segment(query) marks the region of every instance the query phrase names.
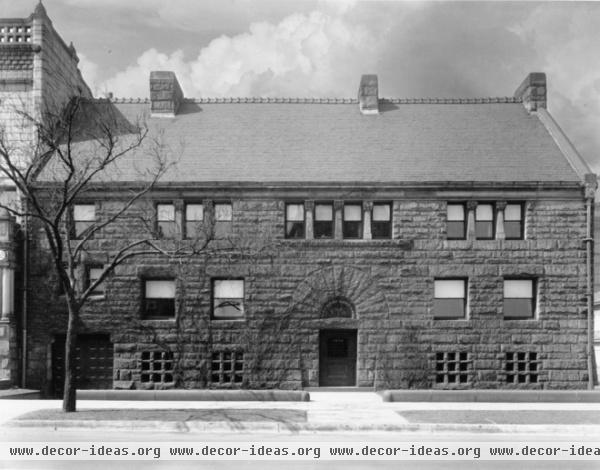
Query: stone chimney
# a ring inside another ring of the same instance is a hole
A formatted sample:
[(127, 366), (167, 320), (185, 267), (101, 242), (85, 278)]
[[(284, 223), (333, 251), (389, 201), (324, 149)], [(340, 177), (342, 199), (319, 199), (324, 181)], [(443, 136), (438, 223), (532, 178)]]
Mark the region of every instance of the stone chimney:
[(379, 110), (378, 105), (378, 79), (377, 75), (362, 75), (358, 93), (359, 108), (361, 113), (366, 115), (373, 114), (378, 114)]
[(530, 73), (525, 79), (515, 92), (515, 98), (521, 98), (525, 107), (528, 111), (535, 111), (539, 108), (546, 108), (547, 100), (547, 94), (546, 77), (545, 73)]
[(152, 71), (150, 75), (150, 87), (151, 117), (174, 117), (184, 99), (183, 94), (174, 72), (168, 71)]

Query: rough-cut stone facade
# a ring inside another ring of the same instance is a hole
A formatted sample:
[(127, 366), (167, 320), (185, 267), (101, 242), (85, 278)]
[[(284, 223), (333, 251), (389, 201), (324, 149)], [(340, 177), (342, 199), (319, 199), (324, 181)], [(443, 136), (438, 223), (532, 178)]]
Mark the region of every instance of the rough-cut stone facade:
[[(83, 79), (77, 65), (79, 60), (73, 46), (67, 46), (55, 30), (41, 2), (29, 18), (0, 19), (0, 126), (3, 142), (11, 151), (12, 162), (27, 162), (35, 151), (37, 136), (33, 120), (44, 120), (47, 112), (57, 116), (71, 97), (78, 96), (91, 98), (92, 94)], [(0, 317), (0, 379), (5, 378), (15, 385), (19, 382), (19, 361), (18, 346), (21, 341), (17, 332), (21, 330), (18, 319), (11, 313)], [(18, 205), (18, 196), (13, 183), (1, 174), (0, 179), (0, 199), (14, 206)], [(10, 269), (19, 268), (20, 260), (12, 260)], [(21, 289), (17, 282), (18, 288), (10, 295), (20, 297)], [(3, 290), (2, 297), (6, 297), (7, 292)], [(15, 257), (11, 251), (10, 258)]]
[[(330, 100), (248, 99), (186, 101), (173, 73), (153, 72), (145, 114), (166, 122), (164, 135), (187, 148), (186, 179), (167, 181), (89, 241), (79, 275), (83, 283), (86, 269), (103, 263), (128, 241), (144, 237), (156, 203), (174, 202), (180, 224), (185, 203), (202, 201), (208, 214), (212, 202), (231, 200), (233, 209), (231, 231), (225, 239), (212, 241), (207, 252), (185, 259), (168, 259), (157, 254), (133, 258), (118, 268), (104, 283), (105, 295), (90, 300), (81, 316), (80, 334), (89, 340), (88, 370), (99, 366), (98, 350), (112, 375), (107, 386), (121, 388), (221, 387), (225, 386), (298, 388), (322, 385), (322, 339), (333, 330), (356, 340), (354, 385), (381, 388), (583, 388), (587, 385), (586, 338), (586, 213), (583, 174), (589, 171), (546, 112), (545, 74), (531, 74), (512, 98), (379, 100), (377, 76), (365, 76), (357, 100), (331, 100), (340, 109), (325, 108), (343, 132), (339, 136), (331, 122), (316, 124), (320, 111), (308, 108)], [(0, 119), (14, 141), (22, 144), (24, 159), (34, 143), (33, 128), (17, 116), (16, 108), (41, 118), (45, 111), (56, 111), (72, 96), (92, 97), (79, 72), (75, 50), (62, 41), (40, 3), (30, 18), (0, 22), (0, 26), (23, 28), (23, 43), (0, 43)], [(40, 229), (32, 222), (26, 234), (29, 254), (26, 301), (27, 332), (23, 337), (26, 386), (56, 394), (67, 314)], [(523, 240), (504, 240), (500, 216), (495, 240), (474, 240), (471, 209), (466, 240), (447, 239), (447, 202), (493, 202), (499, 212), (506, 201), (520, 202), (525, 213)], [(435, 278), (467, 279), (465, 319), (433, 319)], [(523, 278), (535, 280), (536, 316), (526, 320), (503, 319), (504, 279)], [(143, 318), (144, 279), (175, 279), (175, 318), (162, 321)], [(212, 318), (214, 279), (244, 279), (243, 318), (225, 320)], [(12, 317), (0, 321), (0, 378), (16, 376), (17, 321)], [(314, 201), (335, 201), (335, 239), (311, 239)], [(99, 223), (119, 210), (123, 196), (109, 181), (101, 191), (85, 193), (86, 203), (94, 202)], [(393, 238), (373, 241), (368, 224), (373, 201), (391, 202)], [(364, 239), (341, 239), (343, 199), (363, 203)], [(306, 238), (285, 239), (286, 202), (305, 203)], [(431, 149), (425, 133), (403, 139), (419, 145), (403, 147), (404, 142), (386, 140), (403, 125), (392, 112), (409, 116), (405, 123), (427, 121), (426, 131), (435, 134)], [(358, 135), (365, 155), (348, 160), (356, 166), (352, 178), (344, 173), (348, 166), (336, 164), (353, 150), (343, 146), (351, 135)], [(472, 119), (469, 132), (444, 120), (450, 109)], [(234, 114), (242, 102), (257, 104), (244, 110), (238, 122), (213, 110), (218, 103)], [(475, 166), (494, 165), (485, 178), (460, 179)], [(380, 153), (385, 154), (376, 177), (360, 179)], [(260, 114), (261, 127), (255, 128), (247, 109), (260, 113), (277, 106), (279, 115)], [(262, 159), (262, 167), (241, 157), (236, 179), (225, 179), (240, 156)], [(182, 239), (155, 241), (167, 249), (192, 243)], [(539, 151), (550, 162), (539, 177), (538, 139), (544, 142)], [(201, 172), (210, 164), (220, 179), (201, 179)], [(261, 179), (270, 165), (289, 170)], [(445, 161), (453, 161), (455, 180), (443, 173)], [(294, 125), (292, 137), (286, 124), (297, 115), (302, 133)], [(315, 179), (295, 179), (309, 166)], [(327, 143), (310, 151), (306, 139)], [(527, 160), (527, 177), (523, 179), (519, 159)], [(129, 101), (121, 106), (145, 106), (147, 101)], [(391, 171), (421, 165), (416, 173)], [(476, 148), (467, 157), (465, 136)], [(447, 107), (437, 120), (433, 109), (439, 105)], [(494, 179), (494, 168), (504, 171), (504, 178)], [(440, 166), (438, 174), (427, 173), (431, 164)], [(524, 381), (514, 380), (514, 371), (523, 372)], [(515, 150), (512, 138), (526, 142)], [(274, 130), (276, 121), (283, 121), (282, 132)], [(507, 130), (490, 136), (490, 128)], [(477, 115), (486, 122), (479, 130)]]
[[(386, 195), (384, 200), (393, 200), (394, 239), (390, 240), (290, 240), (284, 238), (284, 193), (264, 199), (251, 195), (233, 200), (232, 250), (173, 263), (158, 256), (139, 258), (118, 268), (107, 282), (105, 298), (92, 301), (83, 316), (84, 332), (109, 334), (114, 347), (114, 388), (211, 387), (211, 362), (215, 351), (244, 352), (243, 386), (297, 388), (319, 385), (319, 330), (332, 328), (357, 330), (357, 385), (381, 387), (495, 388), (500, 387), (550, 388), (584, 388), (587, 380), (586, 353), (585, 252), (582, 240), (585, 236), (585, 206), (579, 189), (556, 191), (546, 199), (542, 193), (524, 192), (520, 200), (527, 201), (525, 240), (446, 240), (446, 199), (416, 193), (413, 197)], [(64, 332), (66, 318), (55, 288), (47, 285), (48, 266), (38, 262), (30, 282), (38, 287), (30, 298), (29, 384), (33, 387), (49, 390), (49, 354), (54, 335)], [(469, 278), (469, 303), (467, 320), (433, 320), (433, 278), (449, 276)], [(503, 277), (530, 276), (538, 281), (538, 313), (535, 320), (505, 320), (502, 313)], [(142, 320), (142, 279), (157, 276), (175, 277), (177, 281), (177, 316), (175, 320)], [(211, 320), (211, 278), (241, 277), (245, 280), (244, 320)], [(109, 227), (96, 237), (90, 247), (89, 262), (102, 260), (104, 255), (144, 230), (138, 221), (148, 205), (141, 205), (116, 226)], [(167, 383), (141, 382), (143, 352), (170, 351), (173, 358), (173, 382)], [(538, 369), (537, 384), (507, 384), (505, 374), (507, 354), (533, 352)], [(443, 353), (466, 353), (467, 383), (436, 384), (436, 358)], [(322, 307), (335, 296), (342, 296), (354, 306), (354, 318), (323, 318)], [(96, 203), (98, 221), (108, 217), (118, 204), (106, 200), (99, 194)], [(44, 259), (43, 245), (34, 241), (32, 257)], [(156, 200), (180, 202), (169, 194), (156, 194)], [(163, 240), (165, 246), (178, 242)], [(206, 201), (208, 193), (197, 195)]]
[(54, 28), (43, 6), (39, 4), (32, 15), (27, 18), (7, 19), (0, 19), (0, 124), (4, 130), (9, 141), (20, 148), (25, 159), (35, 143), (34, 125), (24, 115), (40, 120), (47, 111), (54, 114), (60, 111), (67, 101), (74, 96), (91, 98), (92, 94), (82, 77), (78, 67), (79, 61), (74, 46), (67, 46)]

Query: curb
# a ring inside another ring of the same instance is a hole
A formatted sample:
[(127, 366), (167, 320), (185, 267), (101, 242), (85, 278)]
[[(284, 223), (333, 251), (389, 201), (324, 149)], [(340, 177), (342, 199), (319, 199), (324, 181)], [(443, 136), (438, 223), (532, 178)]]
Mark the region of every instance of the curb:
[(381, 393), (382, 401), (387, 402), (488, 402), (525, 403), (529, 402), (548, 403), (600, 403), (600, 391), (571, 391), (545, 390), (386, 390)]
[(0, 390), (0, 399), (11, 400), (34, 399), (36, 400), (41, 398), (40, 392), (36, 390), (12, 388)]
[(600, 436), (600, 425), (574, 425), (570, 424), (558, 425), (465, 424), (445, 423), (371, 424), (364, 425), (353, 423), (298, 423), (257, 422), (193, 421), (123, 421), (101, 420), (97, 421), (83, 420), (15, 420), (5, 423), (5, 427), (24, 428), (50, 428), (54, 430), (90, 429), (105, 430), (114, 430), (157, 431), (179, 433), (217, 433), (221, 432), (250, 433), (255, 432), (289, 434), (325, 432), (335, 433), (374, 432), (441, 432), (515, 434), (519, 433), (574, 434), (584, 434), (588, 436)]
[(127, 401), (283, 401), (306, 402), (310, 401), (310, 394), (305, 391), (261, 390), (77, 390), (77, 400), (104, 400)]

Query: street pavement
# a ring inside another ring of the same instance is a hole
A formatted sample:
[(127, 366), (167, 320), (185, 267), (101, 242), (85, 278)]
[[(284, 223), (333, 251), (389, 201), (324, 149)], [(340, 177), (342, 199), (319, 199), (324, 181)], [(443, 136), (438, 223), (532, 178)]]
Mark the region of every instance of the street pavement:
[(591, 438), (600, 437), (600, 406), (596, 403), (537, 403), (433, 402), (384, 402), (379, 394), (372, 392), (311, 392), (311, 402), (253, 401), (228, 402), (216, 401), (122, 401), (78, 400), (78, 413), (66, 415), (42, 410), (61, 410), (61, 400), (0, 400), (0, 427), (7, 428), (68, 430), (96, 428), (100, 430), (180, 433), (270, 433), (287, 435), (321, 433), (457, 432), (462, 433), (507, 433), (582, 434)]

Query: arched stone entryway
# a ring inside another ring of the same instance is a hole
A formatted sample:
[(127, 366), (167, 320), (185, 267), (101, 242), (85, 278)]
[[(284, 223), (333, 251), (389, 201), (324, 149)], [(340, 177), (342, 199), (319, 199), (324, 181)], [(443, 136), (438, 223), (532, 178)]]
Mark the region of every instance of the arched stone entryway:
[(314, 351), (307, 362), (318, 365), (318, 371), (313, 370), (311, 384), (322, 386), (343, 386), (368, 385), (373, 383), (373, 369), (367, 364), (376, 356), (379, 345), (372, 342), (371, 338), (385, 338), (387, 321), (390, 315), (388, 303), (385, 295), (371, 275), (371, 270), (345, 266), (330, 266), (313, 271), (299, 284), (292, 297), (290, 311), (296, 312), (296, 317), (306, 319), (302, 326), (307, 329)]
[[(294, 311), (312, 312), (321, 318), (330, 318), (331, 309), (327, 310), (327, 306), (333, 307), (335, 302), (347, 303), (352, 311), (352, 319), (389, 319), (389, 307), (385, 294), (374, 281), (369, 270), (346, 266), (330, 266), (325, 268), (318, 269), (309, 274), (297, 287), (292, 297), (290, 309)], [(345, 309), (338, 309), (340, 313)]]

